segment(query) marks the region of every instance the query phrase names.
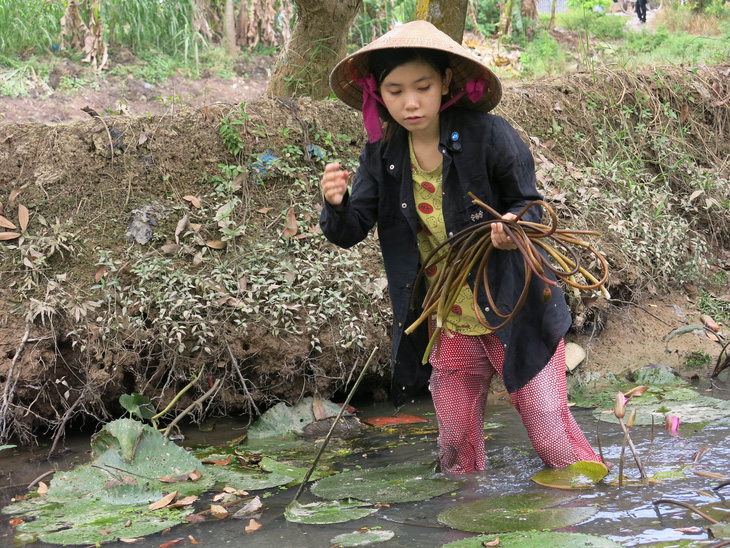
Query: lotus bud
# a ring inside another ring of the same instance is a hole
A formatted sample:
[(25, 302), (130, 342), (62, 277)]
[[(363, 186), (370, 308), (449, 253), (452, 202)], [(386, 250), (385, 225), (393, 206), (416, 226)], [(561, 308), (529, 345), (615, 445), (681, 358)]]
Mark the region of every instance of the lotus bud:
[(643, 395), (650, 388), (647, 386), (637, 386), (625, 393), (626, 398), (629, 399), (633, 397), (639, 397)]
[(635, 408), (633, 408), (630, 413), (629, 417), (626, 422), (626, 424), (627, 428), (631, 428), (634, 424), (636, 417), (637, 412)]
[(679, 418), (676, 416), (671, 415), (667, 415), (665, 419), (665, 426), (668, 432), (672, 435), (678, 435), (677, 431), (680, 423)]
[(619, 391), (616, 396), (615, 401), (613, 413), (618, 419), (622, 419), (625, 415), (626, 410), (625, 408), (627, 400), (623, 393)]

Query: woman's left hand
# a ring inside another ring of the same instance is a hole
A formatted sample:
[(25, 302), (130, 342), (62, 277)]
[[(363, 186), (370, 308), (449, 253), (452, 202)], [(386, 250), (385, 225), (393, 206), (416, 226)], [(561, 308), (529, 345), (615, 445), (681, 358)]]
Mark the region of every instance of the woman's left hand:
[[(504, 225), (501, 223), (493, 223), (491, 226), (491, 239), (495, 248), (503, 250), (508, 250), (517, 249), (516, 245), (513, 241), (511, 237), (507, 236), (504, 230)], [(514, 213), (508, 212), (501, 217), (505, 220), (515, 220), (517, 217)]]

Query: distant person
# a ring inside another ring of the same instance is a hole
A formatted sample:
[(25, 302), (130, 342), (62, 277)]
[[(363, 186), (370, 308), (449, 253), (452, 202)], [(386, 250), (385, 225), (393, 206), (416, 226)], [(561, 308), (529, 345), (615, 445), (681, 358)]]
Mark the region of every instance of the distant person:
[[(412, 287), (417, 272), (431, 251), (453, 234), (484, 217), (466, 192), (471, 189), (507, 219), (515, 219), (528, 202), (541, 198), (535, 187), (534, 161), (528, 148), (506, 119), (486, 113), (498, 104), (502, 88), (496, 76), (455, 41), (426, 21), (415, 21), (399, 26), (338, 63), (329, 80), (337, 98), (362, 111), (369, 140), (362, 153), (351, 191), (347, 188), (350, 175), (339, 163), (327, 164), (321, 183), (325, 203), (320, 222), (327, 239), (345, 248), (362, 241), (376, 222), (393, 310), (393, 398), (397, 405), (426, 382), (428, 374), (439, 427), (438, 448), (442, 472), (467, 473), (485, 469), (484, 416), (487, 396), (494, 373), (502, 377), (537, 453), (549, 467), (564, 467), (580, 461), (600, 461), (575, 421), (567, 405), (563, 336), (572, 321), (562, 292), (555, 286), (547, 303), (543, 300), (543, 284), (534, 276), (522, 311), (503, 329), (492, 333), (483, 323), (501, 323), (482, 292), (476, 311), (471, 286), (465, 284), (438, 340), (430, 356), (431, 368), (420, 363), (429, 338), (426, 324), (409, 336), (403, 331), (421, 312), (409, 313), (409, 302), (421, 303), (426, 287)], [(490, 287), (496, 300), (508, 311), (514, 307), (526, 277), (523, 261), (501, 223), (491, 224), (494, 252), (490, 269)], [(523, 218), (539, 223), (541, 213), (534, 207)], [(439, 266), (426, 272), (431, 281)]]
[(647, 0), (636, 0), (635, 7), (635, 11), (641, 24), (646, 24), (647, 4)]

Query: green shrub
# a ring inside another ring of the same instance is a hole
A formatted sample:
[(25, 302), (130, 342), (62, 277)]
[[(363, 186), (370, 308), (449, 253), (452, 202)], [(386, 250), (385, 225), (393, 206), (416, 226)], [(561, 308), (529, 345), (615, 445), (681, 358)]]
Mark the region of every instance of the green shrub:
[(559, 44), (546, 32), (540, 31), (533, 40), (526, 43), (524, 52), (521, 57), (522, 67), (524, 75), (531, 77), (537, 77), (548, 74), (555, 75), (562, 73), (565, 69), (565, 55)]

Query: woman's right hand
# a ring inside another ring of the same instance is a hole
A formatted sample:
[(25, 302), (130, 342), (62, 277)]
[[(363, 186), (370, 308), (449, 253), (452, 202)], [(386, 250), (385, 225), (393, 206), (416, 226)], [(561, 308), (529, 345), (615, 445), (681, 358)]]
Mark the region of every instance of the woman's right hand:
[(347, 185), (349, 176), (349, 172), (342, 169), (340, 163), (330, 163), (325, 166), (325, 171), (320, 184), (321, 189), (325, 200), (331, 205), (336, 207), (341, 205), (345, 194), (347, 190)]

